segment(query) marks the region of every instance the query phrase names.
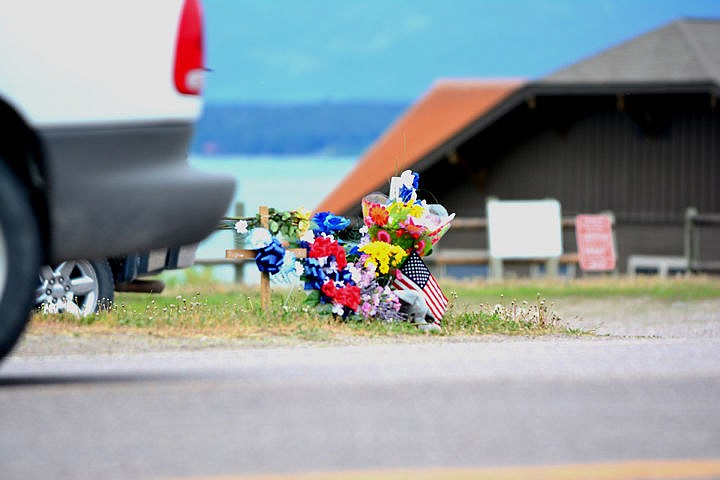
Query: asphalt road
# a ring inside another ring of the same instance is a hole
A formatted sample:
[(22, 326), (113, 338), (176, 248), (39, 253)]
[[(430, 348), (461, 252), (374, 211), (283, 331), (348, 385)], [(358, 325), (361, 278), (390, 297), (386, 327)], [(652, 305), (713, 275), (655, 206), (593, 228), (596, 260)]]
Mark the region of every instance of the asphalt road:
[(208, 477), (257, 473), (286, 473), (406, 468), (540, 465), (668, 459), (720, 459), (720, 338), (666, 339), (556, 338), (357, 345), (353, 346), (217, 349), (183, 352), (58, 356), (15, 356), (0, 365), (0, 479), (85, 479)]

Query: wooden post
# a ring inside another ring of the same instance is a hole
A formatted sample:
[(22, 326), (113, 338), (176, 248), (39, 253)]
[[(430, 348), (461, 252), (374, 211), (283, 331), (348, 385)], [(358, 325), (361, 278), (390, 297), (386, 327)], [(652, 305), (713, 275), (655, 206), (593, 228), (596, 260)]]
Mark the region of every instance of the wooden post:
[[(266, 310), (270, 305), (271, 296), (270, 281), (270, 274), (266, 272), (261, 272), (260, 283), (261, 309)], [(245, 261), (253, 261), (257, 254), (256, 250), (235, 248), (226, 250), (225, 258)], [(261, 227), (269, 229), (269, 208), (266, 206), (261, 206), (259, 209)], [(294, 254), (296, 258), (305, 258), (307, 253), (306, 249), (302, 248), (288, 249), (288, 251)]]
[(504, 275), (503, 268), (503, 259), (501, 258), (491, 257), (489, 262), (490, 272), (490, 277), (494, 280), (502, 280)]
[[(271, 297), (270, 290), (270, 282), (269, 273), (265, 272), (261, 272), (260, 283), (261, 306), (264, 311), (270, 304)], [(267, 229), (269, 228), (269, 208), (266, 206), (261, 206), (259, 209), (261, 227)]]
[(684, 232), (684, 247), (687, 266), (687, 275), (692, 274), (695, 262), (698, 256), (699, 246), (699, 235), (696, 234), (695, 230), (694, 219), (698, 214), (698, 210), (694, 207), (686, 208)]
[[(244, 283), (244, 264), (238, 263), (234, 265), (234, 279), (235, 283), (240, 284)], [(237, 202), (234, 209), (234, 213), (236, 217), (244, 217), (245, 213), (244, 208), (244, 202)], [(235, 249), (241, 248), (241, 242), (240, 237), (234, 235), (234, 240), (233, 244)]]

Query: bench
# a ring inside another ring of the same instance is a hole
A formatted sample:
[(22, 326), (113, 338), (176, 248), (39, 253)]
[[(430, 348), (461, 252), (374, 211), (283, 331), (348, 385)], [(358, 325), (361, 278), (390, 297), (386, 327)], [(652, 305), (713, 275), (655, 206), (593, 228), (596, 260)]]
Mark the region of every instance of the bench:
[(667, 277), (669, 273), (687, 272), (688, 268), (688, 262), (686, 257), (682, 256), (666, 256), (644, 255), (633, 254), (629, 256), (627, 262), (627, 273), (632, 276), (636, 275), (638, 271), (649, 270), (656, 272), (660, 277)]

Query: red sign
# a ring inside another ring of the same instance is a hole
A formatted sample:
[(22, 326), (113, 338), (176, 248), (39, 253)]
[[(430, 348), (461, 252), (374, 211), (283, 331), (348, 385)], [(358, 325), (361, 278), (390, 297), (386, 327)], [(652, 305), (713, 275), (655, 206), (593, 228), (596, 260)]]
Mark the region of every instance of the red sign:
[(576, 218), (576, 237), (578, 249), (580, 268), (584, 271), (611, 271), (615, 269), (616, 262), (616, 258), (612, 228), (612, 219), (607, 215), (578, 215)]

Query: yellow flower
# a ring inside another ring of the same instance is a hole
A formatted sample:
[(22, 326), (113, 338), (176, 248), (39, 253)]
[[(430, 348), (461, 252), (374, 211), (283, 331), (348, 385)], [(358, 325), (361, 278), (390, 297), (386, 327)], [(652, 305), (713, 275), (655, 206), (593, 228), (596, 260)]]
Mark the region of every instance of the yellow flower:
[(302, 220), (302, 219), (298, 221), (298, 226), (297, 228), (298, 232), (298, 236), (300, 236), (304, 233), (309, 229), (310, 223), (308, 220)]
[(384, 242), (375, 241), (360, 247), (360, 251), (368, 255), (366, 263), (373, 263), (380, 274), (385, 274), (389, 273), (390, 268), (394, 268), (400, 265), (407, 254), (401, 247)]
[(415, 204), (417, 205), (414, 205), (410, 208), (409, 215), (418, 218), (422, 216), (424, 212), (424, 208), (420, 205)]
[(302, 207), (292, 212), (298, 223), (297, 222), (298, 237), (308, 230), (310, 226), (310, 220), (311, 212)]
[(300, 220), (309, 220), (310, 218), (311, 212), (302, 207), (298, 208), (294, 213), (296, 217)]

